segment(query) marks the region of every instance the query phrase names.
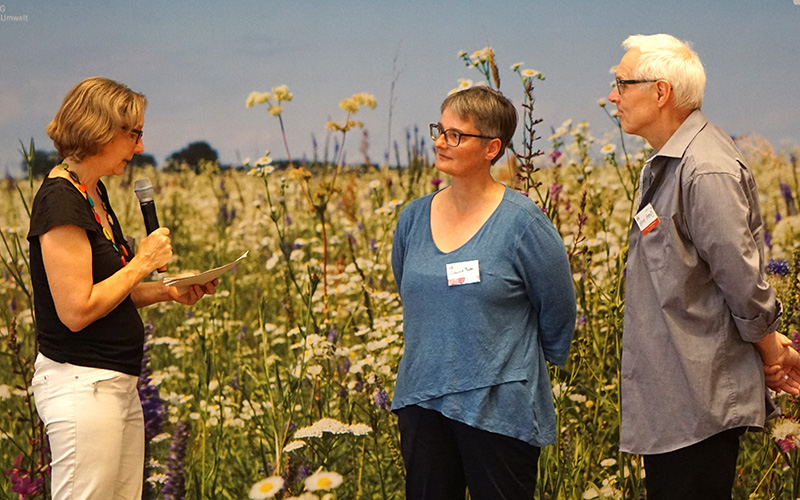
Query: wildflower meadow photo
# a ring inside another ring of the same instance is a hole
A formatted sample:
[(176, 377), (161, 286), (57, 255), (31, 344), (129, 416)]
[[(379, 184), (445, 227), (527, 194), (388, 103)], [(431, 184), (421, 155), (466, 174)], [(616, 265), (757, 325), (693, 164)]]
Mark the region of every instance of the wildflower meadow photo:
[[(238, 499), (397, 500), (405, 498), (405, 475), (396, 416), (390, 410), (398, 364), (404, 352), (402, 308), (389, 260), (398, 216), (409, 201), (448, 187), (449, 179), (435, 168), (436, 155), (427, 125), (440, 117), (439, 103), (450, 93), (481, 84), (499, 90), (516, 104), (520, 124), (510, 148), (492, 170), (494, 178), (534, 200), (558, 230), (568, 256), (578, 305), (578, 318), (567, 364), (549, 367), (558, 427), (558, 443), (542, 448), (535, 499), (645, 499), (644, 463), (639, 456), (620, 452), (620, 369), (627, 251), (639, 188), (639, 173), (652, 150), (642, 139), (623, 133), (614, 105), (607, 100), (626, 35), (681, 28), (627, 18), (629, 26), (614, 25), (609, 52), (589, 55), (603, 62), (595, 78), (602, 81), (567, 118), (551, 112), (561, 84), (560, 66), (540, 67), (537, 46), (522, 31), (501, 48), (491, 42), (503, 26), (477, 23), (474, 36), (458, 38), (450, 45), (431, 44), (439, 85), (403, 98), (403, 81), (425, 78), (414, 70), (414, 58), (395, 66), (393, 50), (380, 54), (385, 72), (338, 83), (308, 66), (301, 86), (275, 68), (251, 79), (248, 67), (235, 75), (237, 91), (219, 90), (219, 99), (242, 124), (226, 123), (218, 136), (199, 111), (220, 105), (192, 95), (204, 79), (202, 72), (175, 88), (168, 75), (149, 72), (146, 54), (123, 50), (145, 75), (129, 85), (149, 96), (148, 85), (173, 87), (172, 97), (150, 99), (154, 119), (180, 109), (187, 113), (176, 127), (161, 126), (155, 139), (163, 160), (149, 152), (150, 121), (144, 127), (145, 152), (127, 165), (122, 175), (103, 178), (125, 236), (140, 240), (147, 234), (133, 186), (141, 177), (151, 180), (160, 224), (170, 229), (173, 254), (166, 273), (153, 273), (148, 280), (191, 275), (221, 266), (248, 254), (220, 276), (216, 293), (190, 306), (170, 302), (139, 309), (147, 339), (137, 388), (145, 415), (144, 499)], [(60, 161), (43, 132), (68, 87), (80, 79), (69, 77), (45, 101), (44, 119), (30, 120), (9, 100), (0, 99), (18, 128), (1, 128), (6, 177), (0, 182), (0, 420), (0, 499), (50, 499), (50, 449), (31, 386), (37, 347), (28, 234), (33, 198), (48, 171)], [(737, 130), (734, 140), (757, 183), (764, 223), (768, 279), (783, 305), (782, 332), (800, 346), (800, 127), (786, 135), (757, 128), (771, 117), (761, 115)], [(784, 394), (771, 394), (781, 412), (762, 429), (752, 429), (742, 437), (733, 495), (734, 500), (800, 500), (800, 398)], [(36, 29), (41, 3), (7, 2), (0, 16), (27, 16), (28, 21), (0, 21), (0, 39)], [(308, 10), (308, 26), (297, 26), (284, 44), (304, 45), (319, 17)], [(762, 81), (751, 99), (773, 92), (757, 75), (739, 71), (738, 84)], [(214, 31), (213, 8), (206, 17), (185, 11), (186, 21), (202, 20), (196, 29)], [(720, 65), (745, 65), (744, 61), (716, 60), (698, 48), (712, 76)], [(411, 117), (398, 100), (418, 98), (428, 106)], [(713, 94), (707, 115), (739, 102)], [(798, 115), (797, 99), (787, 95), (785, 106), (776, 105), (775, 122), (787, 106)], [(782, 8), (794, 22), (800, 20), (800, 7), (787, 0)], [(751, 73), (781, 74), (784, 69), (764, 65)], [(361, 44), (359, 30), (349, 25), (350, 44)], [(582, 45), (579, 37), (564, 36), (558, 45)], [(88, 40), (73, 33), (76, 51), (89, 46)], [(243, 144), (225, 145), (227, 135), (242, 137)], [(359, 73), (371, 63), (357, 61), (349, 71)], [(214, 52), (203, 64), (223, 64)], [(275, 17), (286, 6), (270, 1)], [(75, 5), (72, 21), (80, 21), (83, 11)], [(468, 3), (473, 17), (481, 17), (476, 3)], [(346, 59), (346, 45), (330, 53)], [(619, 8), (636, 9), (637, 2), (620, 2)], [(202, 45), (208, 34), (190, 32)], [(579, 16), (564, 6), (566, 20)], [(410, 26), (405, 43), (419, 31)], [(49, 90), (36, 79), (30, 87)]]

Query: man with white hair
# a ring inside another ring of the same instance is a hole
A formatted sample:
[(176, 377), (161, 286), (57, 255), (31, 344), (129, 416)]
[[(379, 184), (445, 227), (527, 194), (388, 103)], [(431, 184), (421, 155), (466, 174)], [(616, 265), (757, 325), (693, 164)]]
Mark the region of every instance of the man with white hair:
[(706, 75), (698, 57), (686, 43), (662, 34), (630, 36), (622, 45), (627, 51), (619, 64), (609, 101), (616, 104), (622, 130), (643, 137), (655, 150), (642, 169), (635, 221), (631, 230), (627, 267), (621, 389), (622, 393), (621, 451), (644, 455), (648, 500), (730, 499), (741, 434), (749, 427), (762, 427), (772, 406), (765, 388), (800, 394), (800, 356), (791, 346), (791, 340), (778, 333), (782, 308), (764, 274), (764, 230), (754, 178), (727, 133), (709, 122), (701, 110)]

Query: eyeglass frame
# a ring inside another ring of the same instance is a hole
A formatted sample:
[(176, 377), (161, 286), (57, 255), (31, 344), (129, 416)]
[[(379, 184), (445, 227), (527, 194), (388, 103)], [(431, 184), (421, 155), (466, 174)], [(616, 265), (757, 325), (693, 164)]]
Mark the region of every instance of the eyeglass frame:
[(622, 95), (622, 85), (629, 85), (643, 83), (654, 83), (660, 80), (656, 79), (623, 79), (615, 78), (615, 88), (617, 88), (619, 94)]
[[(445, 129), (438, 123), (432, 123), (429, 125), (430, 129), (430, 137), (435, 142), (438, 138), (440, 136), (444, 137), (445, 143), (451, 147), (458, 147), (462, 137), (473, 137), (487, 139), (497, 139), (497, 137), (465, 133), (459, 131), (455, 129)], [(449, 133), (456, 134), (457, 137), (456, 144), (451, 144), (447, 139), (447, 134)], [(434, 130), (438, 131), (438, 135), (434, 135)]]
[(130, 133), (136, 134), (136, 137), (135, 144), (138, 145), (143, 135), (143, 130), (139, 129), (131, 128)]

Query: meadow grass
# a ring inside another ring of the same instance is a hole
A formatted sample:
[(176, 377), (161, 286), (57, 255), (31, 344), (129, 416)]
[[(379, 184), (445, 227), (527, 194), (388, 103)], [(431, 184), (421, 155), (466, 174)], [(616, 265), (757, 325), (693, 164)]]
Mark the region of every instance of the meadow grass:
[[(105, 180), (115, 210), (127, 234), (142, 238), (144, 227), (132, 186), (134, 178), (149, 177), (154, 185), (161, 224), (170, 228), (174, 252), (170, 273), (207, 269), (230, 261), (249, 250), (249, 256), (221, 279), (218, 293), (190, 307), (162, 303), (141, 311), (148, 335), (140, 387), (147, 423), (146, 498), (239, 499), (243, 498), (404, 499), (404, 477), (396, 419), (389, 409), (398, 361), (402, 355), (402, 308), (389, 266), (393, 231), (398, 214), (406, 202), (447, 185), (429, 161), (425, 141), (409, 132), (403, 169), (370, 165), (350, 168), (341, 162), (297, 163), (283, 170), (273, 168), (269, 155), (240, 169), (221, 169), (214, 163), (204, 164), (199, 173), (141, 168)], [(497, 179), (524, 191), (545, 210), (561, 234), (570, 257), (579, 309), (573, 345), (566, 366), (549, 368), (560, 430), (557, 444), (543, 448), (537, 494), (538, 499), (643, 499), (644, 473), (640, 457), (618, 452), (620, 403), (619, 374), (624, 296), (624, 266), (639, 171), (648, 152), (642, 143), (605, 142), (599, 157), (591, 155), (593, 139), (588, 124), (567, 122), (553, 131), (545, 152), (533, 147), (538, 121), (533, 117), (532, 82), (544, 77), (516, 65), (525, 92), (524, 145), (493, 171)], [(31, 200), (41, 180), (7, 180), (0, 190), (2, 248), (0, 351), (0, 419), (0, 490), (2, 498), (47, 498), (47, 448), (29, 389), (36, 344), (26, 237)], [(797, 151), (775, 154), (766, 142), (748, 136), (737, 140), (758, 182), (769, 241), (769, 276), (785, 306), (784, 332), (791, 335), (798, 331), (796, 232), (800, 231), (800, 220), (794, 195), (798, 192)], [(734, 494), (736, 499), (800, 499), (799, 400), (783, 395), (775, 397), (787, 418), (772, 421), (766, 430), (749, 432), (743, 440)], [(350, 119), (358, 106), (350, 102), (345, 122), (330, 127), (343, 134), (358, 124)], [(476, 67), (491, 80), (493, 58)], [(292, 98), (288, 90), (279, 88), (283, 104)]]

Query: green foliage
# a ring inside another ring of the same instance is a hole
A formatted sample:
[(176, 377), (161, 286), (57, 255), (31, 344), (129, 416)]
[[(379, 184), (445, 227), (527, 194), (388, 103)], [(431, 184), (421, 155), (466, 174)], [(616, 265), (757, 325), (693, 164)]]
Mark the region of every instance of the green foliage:
[(187, 167), (196, 173), (199, 173), (202, 162), (216, 162), (218, 159), (218, 153), (206, 141), (198, 141), (190, 144), (184, 148), (171, 154), (167, 159), (165, 169), (168, 171), (176, 171), (183, 167)]
[(129, 167), (157, 166), (157, 162), (154, 156), (149, 154), (135, 154), (132, 159), (128, 164)]
[(21, 169), (27, 176), (40, 177), (48, 174), (50, 170), (60, 162), (60, 158), (57, 152), (53, 151), (40, 151), (36, 150), (32, 139), (29, 147), (26, 151), (25, 146), (21, 144), (21, 151), (23, 158), (21, 165)]

